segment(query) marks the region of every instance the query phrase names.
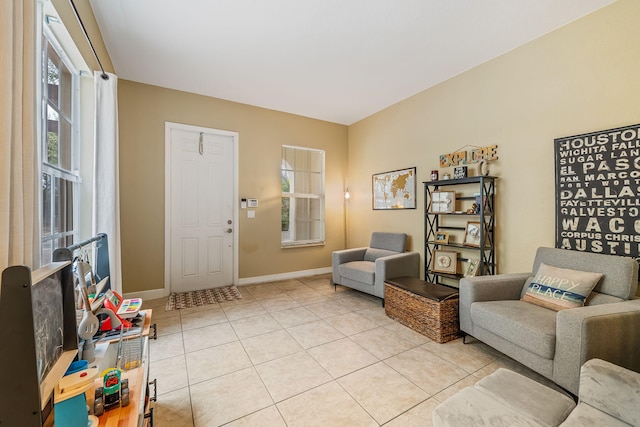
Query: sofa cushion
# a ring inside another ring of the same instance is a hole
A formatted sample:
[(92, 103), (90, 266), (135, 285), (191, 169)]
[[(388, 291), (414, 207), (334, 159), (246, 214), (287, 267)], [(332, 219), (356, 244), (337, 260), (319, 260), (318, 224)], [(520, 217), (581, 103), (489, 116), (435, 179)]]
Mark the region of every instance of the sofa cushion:
[(556, 426), (566, 419), (576, 405), (573, 399), (569, 396), (515, 372), (500, 367), (495, 372), (476, 383), (474, 387), (497, 400), (543, 425)]
[(474, 325), (487, 330), (541, 357), (548, 359), (554, 359), (556, 339), (556, 312), (521, 300), (505, 300), (501, 301), (475, 302), (471, 304), (470, 310)]
[(367, 261), (354, 261), (339, 265), (339, 270), (340, 276), (352, 280), (366, 284), (374, 285), (375, 275), (375, 263)]
[(496, 400), (485, 393), (473, 387), (467, 387), (437, 406), (433, 411), (432, 420), (434, 427), (482, 426), (537, 427), (544, 426), (509, 405)]
[(560, 426), (565, 427), (605, 426), (610, 427), (629, 427), (630, 425), (603, 412), (597, 409), (580, 402), (574, 410)]
[(373, 231), (369, 247), (374, 248), (383, 249), (391, 251), (400, 253), (405, 252), (407, 239), (407, 234), (405, 233), (374, 232)]
[(554, 310), (573, 308), (584, 306), (586, 299), (603, 276), (599, 273), (580, 271), (556, 267), (541, 263), (533, 279), (527, 281), (525, 294), (522, 298), (522, 300)]
[(396, 255), (400, 252), (396, 252), (388, 250), (382, 249), (372, 248), (368, 248), (365, 253), (364, 258), (365, 262), (366, 261), (374, 262), (377, 258), (393, 255)]
[(580, 403), (596, 408), (600, 411), (631, 425), (640, 426), (640, 374), (617, 365), (598, 359), (590, 359), (581, 368), (579, 391)]

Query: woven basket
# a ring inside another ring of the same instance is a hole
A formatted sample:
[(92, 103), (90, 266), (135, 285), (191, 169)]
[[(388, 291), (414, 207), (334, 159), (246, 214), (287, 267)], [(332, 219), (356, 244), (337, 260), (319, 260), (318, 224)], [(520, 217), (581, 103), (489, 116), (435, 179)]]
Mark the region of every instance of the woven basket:
[(398, 321), (404, 325), (439, 343), (444, 343), (456, 339), (459, 331), (458, 309), (459, 301), (457, 296), (438, 302), (386, 283), (385, 284), (385, 311), (388, 316)]

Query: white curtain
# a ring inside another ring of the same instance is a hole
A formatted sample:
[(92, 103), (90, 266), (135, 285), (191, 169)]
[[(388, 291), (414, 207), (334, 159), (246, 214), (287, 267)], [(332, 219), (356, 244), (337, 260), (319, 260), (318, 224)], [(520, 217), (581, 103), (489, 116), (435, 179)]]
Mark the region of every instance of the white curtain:
[(0, 7), (0, 264), (0, 271), (10, 265), (23, 264), (35, 269), (39, 266), (39, 222), (37, 213), (38, 183), (36, 118), (35, 69), (35, 32), (36, 24), (35, 1), (15, 0), (0, 0)]
[(120, 227), (119, 178), (118, 120), (117, 95), (117, 76), (107, 72), (108, 79), (103, 79), (101, 71), (96, 71), (94, 75), (95, 87), (95, 142), (93, 208), (93, 234), (106, 233), (108, 237), (111, 288), (122, 295), (121, 252)]

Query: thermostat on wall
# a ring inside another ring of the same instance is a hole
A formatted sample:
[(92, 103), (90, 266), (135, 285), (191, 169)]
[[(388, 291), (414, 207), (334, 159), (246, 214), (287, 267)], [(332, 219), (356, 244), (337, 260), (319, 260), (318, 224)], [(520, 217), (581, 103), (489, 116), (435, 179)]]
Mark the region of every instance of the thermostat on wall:
[(247, 203), (249, 208), (257, 208), (258, 206), (258, 201), (257, 199), (253, 199), (249, 198), (248, 200), (247, 198)]

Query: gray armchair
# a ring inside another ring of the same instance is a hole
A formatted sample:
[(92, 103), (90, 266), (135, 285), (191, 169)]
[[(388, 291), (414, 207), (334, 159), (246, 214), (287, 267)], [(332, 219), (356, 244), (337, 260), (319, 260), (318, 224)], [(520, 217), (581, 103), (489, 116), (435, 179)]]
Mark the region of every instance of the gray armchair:
[(420, 256), (418, 252), (405, 252), (407, 235), (403, 233), (395, 233), (373, 232), (369, 247), (358, 248), (335, 251), (332, 254), (333, 284), (349, 287), (384, 299), (384, 280), (391, 278), (404, 276), (419, 277), (419, 270)]
[(640, 371), (640, 299), (634, 299), (638, 284), (638, 263), (631, 258), (550, 248), (538, 248), (532, 271), (536, 272), (541, 263), (561, 268), (599, 273), (603, 275), (586, 301), (586, 306), (555, 311), (521, 300), (526, 287), (526, 281), (535, 273), (511, 274), (467, 278), (460, 280), (460, 304), (459, 311), (461, 331), (478, 339), (543, 375), (574, 394), (578, 394), (580, 368), (588, 359), (599, 358), (636, 371)]

